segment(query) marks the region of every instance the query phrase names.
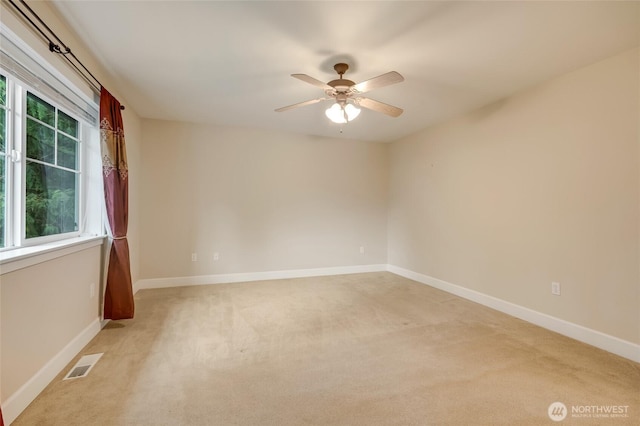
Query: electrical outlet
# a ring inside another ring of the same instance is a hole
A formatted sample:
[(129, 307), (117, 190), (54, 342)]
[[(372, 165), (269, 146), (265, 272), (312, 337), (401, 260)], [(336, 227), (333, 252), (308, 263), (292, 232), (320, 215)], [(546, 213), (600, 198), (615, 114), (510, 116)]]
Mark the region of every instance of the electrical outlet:
[(198, 259), (197, 253), (192, 253), (191, 256), (191, 260), (192, 262), (196, 262)]
[(89, 287), (89, 298), (94, 298), (95, 296), (95, 283), (91, 283)]
[(364, 246), (360, 246), (360, 254), (364, 254), (365, 252), (365, 248)]
[(219, 259), (219, 254), (218, 252), (214, 252), (213, 255), (213, 259), (214, 261), (218, 261)]
[(561, 294), (561, 290), (560, 283), (558, 282), (552, 282), (551, 285), (551, 293), (554, 295), (560, 296)]

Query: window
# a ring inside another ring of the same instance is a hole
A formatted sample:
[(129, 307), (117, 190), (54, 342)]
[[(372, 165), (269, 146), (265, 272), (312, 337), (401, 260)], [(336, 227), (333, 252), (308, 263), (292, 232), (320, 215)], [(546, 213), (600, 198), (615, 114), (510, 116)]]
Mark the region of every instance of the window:
[(27, 253), (36, 253), (41, 249), (64, 246), (68, 238), (74, 244), (77, 237), (104, 236), (105, 232), (103, 217), (104, 202), (98, 121), (99, 95), (88, 85), (79, 80), (74, 83), (48, 62), (10, 30), (0, 22), (0, 264), (20, 257)]
[(0, 73), (0, 249), (27, 246), (64, 238), (75, 237), (87, 232), (81, 225), (88, 212), (82, 205), (84, 194), (90, 186), (83, 170), (86, 155), (84, 136), (90, 133), (91, 126), (6, 72)]
[(78, 121), (31, 93), (27, 91), (26, 114), (26, 163), (25, 196), (25, 234), (27, 239), (37, 237), (78, 231), (78, 187), (80, 171), (77, 152), (79, 148)]

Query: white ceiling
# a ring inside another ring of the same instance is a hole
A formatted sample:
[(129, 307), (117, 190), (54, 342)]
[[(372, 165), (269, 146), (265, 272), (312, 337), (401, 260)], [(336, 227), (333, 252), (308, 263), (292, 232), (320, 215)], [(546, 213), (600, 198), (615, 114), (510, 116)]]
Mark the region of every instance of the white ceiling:
[[(102, 61), (128, 103), (141, 117), (277, 130), (298, 133), (374, 141), (392, 141), (447, 118), (476, 108), (548, 79), (639, 45), (640, 35), (640, 2), (439, 2), (323, 1), (319, 2), (121, 1), (53, 1), (59, 13)], [(403, 108), (406, 112), (396, 119), (365, 109), (357, 120), (343, 126), (330, 123), (323, 114), (330, 101), (276, 114), (275, 108), (323, 96), (322, 90), (290, 77), (291, 73), (304, 73), (326, 82), (337, 77), (332, 68), (336, 62), (347, 61), (351, 67), (345, 77), (357, 82), (394, 70), (405, 76), (405, 82), (368, 92), (368, 97)]]

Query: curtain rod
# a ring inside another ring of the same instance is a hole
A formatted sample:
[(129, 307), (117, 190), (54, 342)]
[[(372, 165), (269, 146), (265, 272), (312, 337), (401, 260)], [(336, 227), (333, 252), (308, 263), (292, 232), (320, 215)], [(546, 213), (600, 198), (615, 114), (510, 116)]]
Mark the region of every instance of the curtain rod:
[[(91, 87), (99, 94), (103, 86), (100, 82), (75, 55), (71, 50), (57, 35), (36, 13), (24, 0), (18, 0), (38, 22), (37, 23), (18, 5), (12, 0), (8, 0), (15, 10), (19, 12), (22, 16), (48, 43), (50, 52), (60, 54), (76, 71), (80, 76), (84, 78)], [(51, 37), (46, 34), (42, 27), (56, 40), (59, 44), (54, 43)], [(122, 105), (119, 107), (123, 110), (126, 108)]]

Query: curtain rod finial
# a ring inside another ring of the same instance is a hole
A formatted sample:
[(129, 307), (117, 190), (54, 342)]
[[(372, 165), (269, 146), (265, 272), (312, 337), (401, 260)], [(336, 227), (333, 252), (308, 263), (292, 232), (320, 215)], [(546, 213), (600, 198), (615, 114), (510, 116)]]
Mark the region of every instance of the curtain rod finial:
[(120, 105), (120, 110), (125, 110), (125, 106), (124, 105)]

